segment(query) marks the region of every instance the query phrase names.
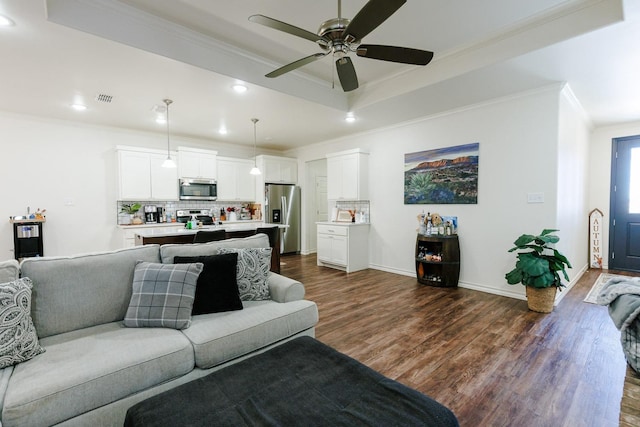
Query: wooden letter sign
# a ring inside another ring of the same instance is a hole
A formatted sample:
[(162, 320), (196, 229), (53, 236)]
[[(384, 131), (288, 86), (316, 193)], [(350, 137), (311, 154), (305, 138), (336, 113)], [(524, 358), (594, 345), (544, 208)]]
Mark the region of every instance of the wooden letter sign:
[(589, 215), (589, 264), (590, 268), (602, 269), (602, 229), (603, 213), (598, 209), (593, 209)]

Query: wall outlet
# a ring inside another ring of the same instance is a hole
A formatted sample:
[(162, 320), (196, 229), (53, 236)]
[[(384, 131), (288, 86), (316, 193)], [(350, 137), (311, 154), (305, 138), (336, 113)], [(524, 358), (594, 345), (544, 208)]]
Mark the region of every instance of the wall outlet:
[(74, 200), (71, 198), (65, 198), (63, 202), (65, 206), (74, 206)]
[(544, 203), (544, 193), (540, 192), (536, 192), (538, 193), (528, 193), (527, 196), (527, 202), (530, 203)]

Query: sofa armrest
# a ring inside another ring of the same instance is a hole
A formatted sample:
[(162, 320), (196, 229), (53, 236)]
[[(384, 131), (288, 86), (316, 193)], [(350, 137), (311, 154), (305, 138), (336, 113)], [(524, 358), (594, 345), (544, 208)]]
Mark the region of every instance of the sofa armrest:
[(269, 272), (268, 282), (271, 298), (273, 300), (281, 303), (299, 300), (303, 300), (305, 293), (304, 285), (300, 282), (273, 272)]

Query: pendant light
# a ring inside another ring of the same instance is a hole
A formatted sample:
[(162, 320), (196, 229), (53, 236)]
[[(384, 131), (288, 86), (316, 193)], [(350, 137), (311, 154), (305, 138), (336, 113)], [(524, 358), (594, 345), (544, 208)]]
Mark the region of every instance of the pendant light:
[(170, 152), (170, 144), (169, 121), (169, 106), (173, 101), (170, 99), (164, 99), (163, 101), (166, 105), (166, 117), (167, 139), (167, 157), (164, 161), (161, 166), (165, 168), (176, 168), (176, 163), (171, 159)]
[(261, 172), (257, 166), (256, 149), (257, 144), (256, 129), (256, 123), (260, 120), (256, 118), (252, 118), (251, 121), (253, 122), (254, 128), (254, 167), (251, 169), (250, 174), (253, 175), (259, 175), (262, 173)]

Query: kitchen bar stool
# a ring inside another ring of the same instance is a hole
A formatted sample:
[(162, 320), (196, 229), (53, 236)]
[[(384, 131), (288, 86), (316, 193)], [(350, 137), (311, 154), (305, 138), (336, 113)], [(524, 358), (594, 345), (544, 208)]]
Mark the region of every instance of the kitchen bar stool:
[(198, 231), (194, 237), (193, 243), (202, 243), (215, 241), (224, 240), (225, 238), (225, 230), (221, 229), (217, 230), (202, 230)]

